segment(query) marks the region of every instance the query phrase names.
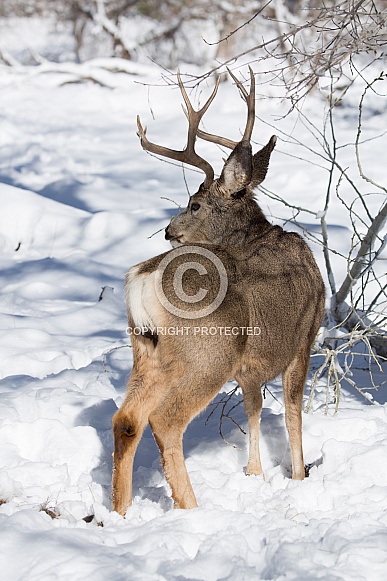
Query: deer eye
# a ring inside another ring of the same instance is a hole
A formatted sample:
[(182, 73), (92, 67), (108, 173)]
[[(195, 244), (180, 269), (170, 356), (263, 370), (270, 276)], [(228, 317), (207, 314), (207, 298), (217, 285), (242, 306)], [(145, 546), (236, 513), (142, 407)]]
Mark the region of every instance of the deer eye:
[(200, 205), (199, 203), (193, 203), (191, 206), (191, 210), (195, 212), (199, 210), (201, 206)]

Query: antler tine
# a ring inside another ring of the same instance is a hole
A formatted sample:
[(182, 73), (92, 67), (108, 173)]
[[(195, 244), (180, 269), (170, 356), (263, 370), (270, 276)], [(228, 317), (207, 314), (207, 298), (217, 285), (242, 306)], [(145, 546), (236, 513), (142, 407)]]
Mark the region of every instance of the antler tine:
[[(186, 110), (182, 104), (182, 108), (187, 118), (189, 125), (187, 143), (186, 149), (188, 154), (193, 155), (198, 157), (194, 150), (195, 141), (200, 131), (198, 128), (200, 121), (214, 99), (219, 88), (220, 78), (218, 77), (213, 90), (210, 96), (202, 107), (197, 111), (194, 110), (191, 103), (185, 88), (181, 79), (180, 70), (177, 74), (179, 87), (183, 97), (186, 106)], [(214, 173), (212, 171), (211, 182), (214, 177)]]
[(254, 126), (255, 120), (255, 81), (254, 74), (251, 67), (249, 65), (250, 79), (250, 91), (247, 104), (248, 106), (248, 117), (244, 134), (243, 139), (249, 141), (250, 141), (252, 134)]
[[(237, 86), (246, 102), (248, 109), (248, 114), (246, 124), (246, 126), (242, 140), (250, 141), (255, 121), (255, 84), (254, 73), (249, 65), (250, 79), (250, 93), (248, 93), (243, 85), (231, 71), (228, 67), (227, 70)], [(197, 134), (198, 137), (205, 140), (233, 150), (236, 146), (239, 143), (227, 138), (208, 133), (198, 129)]]
[(154, 154), (159, 155), (180, 161), (185, 161), (184, 156), (184, 151), (176, 151), (153, 143), (149, 141), (146, 135), (147, 128), (144, 129), (142, 126), (139, 115), (137, 115), (137, 122), (138, 132), (137, 134), (140, 138), (141, 145), (144, 150)]
[[(178, 73), (179, 86), (181, 90), (187, 109), (182, 106), (185, 116), (190, 123), (190, 115), (199, 115), (198, 124), (199, 124), (202, 117), (212, 102), (216, 95), (220, 82), (220, 76), (218, 77), (214, 88), (212, 94), (200, 110), (196, 112), (193, 108), (185, 89), (181, 81), (180, 73)], [(234, 149), (238, 142), (235, 142), (229, 139), (204, 132), (203, 130), (197, 128), (195, 134), (198, 138), (221, 145), (230, 149)]]
[(219, 87), (220, 81), (220, 77), (217, 78), (214, 88), (210, 96), (207, 100), (205, 104), (197, 111), (194, 110), (191, 103), (181, 79), (181, 77), (179, 70), (177, 74), (179, 87), (181, 91), (184, 100), (187, 107), (187, 111), (183, 109), (188, 118), (187, 112), (190, 112), (199, 118), (199, 122), (207, 110), (214, 99), (217, 93)]
[(237, 142), (227, 138), (208, 133), (205, 132), (199, 129), (198, 128), (197, 135), (198, 137), (202, 139), (233, 150), (236, 146), (239, 143)]
[[(246, 102), (248, 101), (248, 94), (244, 86), (228, 67), (226, 67), (227, 71), (230, 75), (237, 86), (241, 92)], [(252, 73), (252, 70), (250, 66), (249, 65), (250, 77)]]
[(242, 95), (247, 104), (248, 109), (248, 113), (245, 131), (242, 140), (250, 141), (254, 125), (255, 119), (255, 83), (254, 74), (252, 70), (251, 66), (249, 66), (250, 80), (250, 93), (248, 93), (243, 85), (236, 77), (231, 71), (231, 70), (227, 68), (230, 75), (236, 84)]
[(209, 187), (214, 178), (214, 170), (210, 164), (195, 152), (194, 147), (198, 131), (198, 126), (202, 117), (215, 97), (219, 84), (219, 78), (211, 95), (202, 108), (198, 111), (194, 110), (181, 80), (180, 72), (178, 72), (178, 83), (186, 105), (187, 111), (183, 108), (189, 122), (187, 145), (183, 150), (176, 150), (155, 144), (149, 141), (146, 135), (146, 130), (142, 126), (138, 115), (137, 120), (138, 133), (143, 149), (152, 153), (173, 159), (191, 165), (200, 169), (205, 173), (206, 177), (204, 183), (204, 187)]

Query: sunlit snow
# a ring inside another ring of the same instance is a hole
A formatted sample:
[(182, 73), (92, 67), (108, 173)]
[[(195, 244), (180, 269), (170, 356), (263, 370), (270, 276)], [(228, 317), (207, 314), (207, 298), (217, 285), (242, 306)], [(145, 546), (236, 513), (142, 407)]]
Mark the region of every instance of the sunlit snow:
[[(136, 581), (157, 580), (255, 580), (259, 579), (376, 581), (385, 579), (387, 555), (387, 415), (384, 392), (373, 393), (377, 405), (372, 405), (354, 391), (343, 389), (338, 415), (332, 403), (325, 415), (325, 380), (317, 387), (312, 413), (304, 416), (305, 462), (311, 466), (308, 480), (292, 481), (280, 383), (273, 383), (266, 392), (262, 422), (262, 460), (266, 477), (245, 477), (247, 459), (247, 438), (231, 421), (222, 427), (231, 447), (219, 436), (219, 414), (208, 409), (191, 423), (184, 438), (187, 466), (200, 507), (191, 511), (174, 510), (150, 430), (145, 431), (135, 460), (134, 503), (125, 520), (111, 510), (112, 433), (111, 417), (121, 403), (132, 362), (123, 295), (123, 278), (128, 267), (169, 248), (161, 230), (188, 199), (182, 168), (159, 161), (142, 151), (136, 135), (135, 117), (139, 114), (153, 140), (176, 148), (184, 146), (186, 123), (175, 88), (160, 86), (158, 68), (126, 65), (129, 72), (113, 74), (99, 62), (81, 65), (62, 65), (38, 74), (26, 69), (0, 68), (0, 216), (1, 282), (0, 305), (0, 569), (2, 580)], [(276, 102), (259, 101), (257, 114), (276, 127), (256, 123), (256, 148), (276, 132), (280, 137), (265, 184), (293, 204), (305, 206), (321, 217), (325, 199), (326, 169), (297, 158), (299, 152), (279, 131), (286, 130), (299, 140), (312, 140), (301, 122), (289, 117), (280, 120)], [(208, 129), (236, 139), (245, 115), (243, 104), (231, 83), (223, 83), (206, 121)], [(334, 247), (346, 253), (350, 245), (351, 225), (337, 199), (328, 214), (329, 231)], [(385, 161), (372, 141), (363, 158), (376, 179), (385, 179)], [(337, 126), (347, 142), (354, 141), (356, 109), (343, 110)], [(259, 193), (262, 208), (273, 221), (292, 216), (282, 205)], [(203, 143), (200, 150), (219, 171), (223, 154), (212, 144)], [(309, 103), (309, 113), (316, 121), (324, 102), (318, 93)], [(338, 280), (346, 274), (345, 260), (334, 254), (333, 264)], [(387, 126), (386, 106), (377, 117), (369, 117), (370, 126)], [(200, 182), (200, 173), (185, 171), (191, 193)], [(105, 85), (70, 82), (90, 73)], [(247, 424), (242, 405), (235, 408), (234, 417), (243, 428)], [(306, 227), (318, 231), (320, 221), (310, 213)], [(311, 241), (317, 260), (323, 270), (321, 247)], [(191, 95), (194, 100), (209, 92), (207, 84)], [(370, 202), (374, 214), (380, 202)]]

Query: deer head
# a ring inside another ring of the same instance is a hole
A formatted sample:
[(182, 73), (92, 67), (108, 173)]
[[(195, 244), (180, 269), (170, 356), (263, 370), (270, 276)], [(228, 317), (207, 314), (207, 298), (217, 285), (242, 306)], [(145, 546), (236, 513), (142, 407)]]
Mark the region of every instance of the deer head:
[[(241, 234), (244, 239), (239, 242), (245, 242), (245, 236), (249, 222), (268, 224), (254, 198), (254, 189), (265, 179), (271, 153), (275, 147), (276, 137), (272, 136), (268, 143), (259, 151), (253, 155), (250, 142), (255, 120), (255, 83), (253, 71), (249, 66), (250, 76), (250, 89), (249, 94), (240, 81), (228, 70), (240, 91), (248, 110), (246, 125), (242, 139), (238, 142), (202, 131), (198, 128), (201, 119), (214, 99), (220, 84), (218, 80), (210, 97), (199, 111), (194, 110), (179, 75), (178, 82), (186, 107), (184, 111), (189, 123), (187, 144), (183, 151), (174, 150), (149, 142), (138, 116), (137, 122), (142, 148), (149, 152), (189, 164), (202, 170), (206, 177), (196, 193), (190, 197), (187, 208), (171, 221), (164, 236), (175, 246), (184, 243), (230, 243), (230, 235), (236, 245)], [(215, 180), (213, 167), (195, 152), (194, 146), (197, 137), (233, 150), (224, 164), (220, 177)]]

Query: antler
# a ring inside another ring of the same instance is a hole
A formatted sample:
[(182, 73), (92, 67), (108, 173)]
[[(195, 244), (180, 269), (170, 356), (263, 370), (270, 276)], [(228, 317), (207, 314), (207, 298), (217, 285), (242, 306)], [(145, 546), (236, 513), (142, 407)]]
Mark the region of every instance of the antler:
[[(249, 65), (250, 79), (250, 92), (248, 93), (242, 84), (231, 71), (228, 67), (227, 70), (241, 92), (243, 98), (246, 102), (248, 110), (248, 114), (244, 133), (242, 140), (250, 141), (255, 121), (255, 81), (253, 71)], [(239, 142), (231, 140), (227, 138), (208, 133), (198, 129), (197, 136), (200, 138), (205, 140), (228, 148), (233, 150)]]
[(194, 110), (183, 85), (180, 74), (178, 72), (178, 83), (187, 108), (186, 110), (183, 108), (189, 123), (187, 143), (186, 147), (182, 150), (176, 150), (155, 144), (149, 141), (146, 135), (146, 129), (142, 127), (139, 116), (137, 116), (138, 135), (139, 135), (143, 149), (152, 153), (173, 159), (191, 165), (200, 169), (205, 173), (206, 177), (204, 183), (204, 187), (208, 188), (211, 184), (214, 178), (214, 170), (210, 164), (195, 152), (194, 147), (196, 138), (199, 133), (198, 127), (201, 119), (215, 97), (219, 84), (219, 77), (212, 93), (209, 98), (201, 109), (197, 111)]

